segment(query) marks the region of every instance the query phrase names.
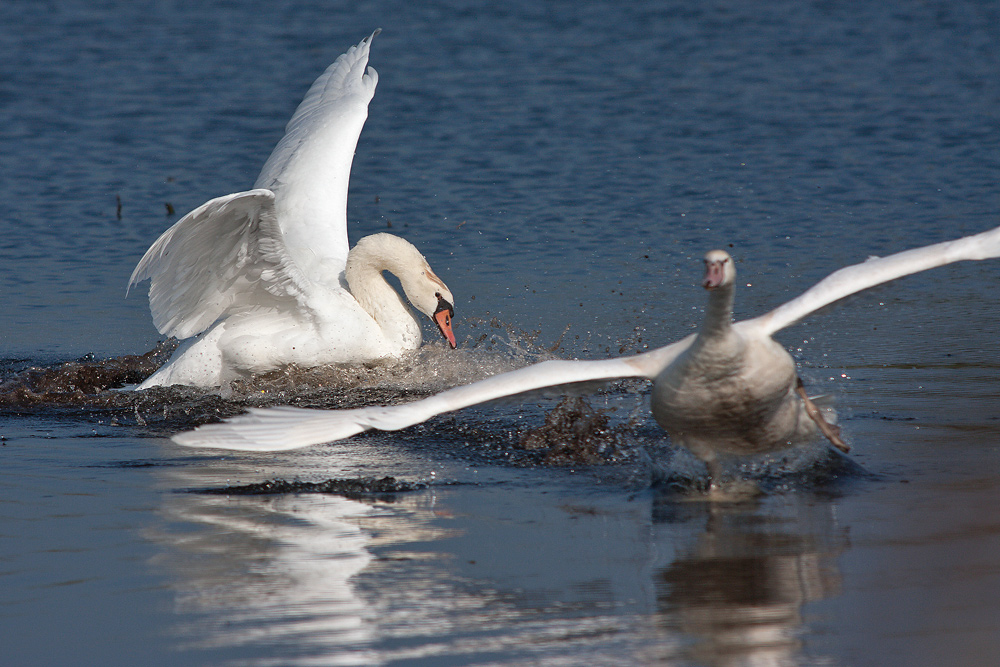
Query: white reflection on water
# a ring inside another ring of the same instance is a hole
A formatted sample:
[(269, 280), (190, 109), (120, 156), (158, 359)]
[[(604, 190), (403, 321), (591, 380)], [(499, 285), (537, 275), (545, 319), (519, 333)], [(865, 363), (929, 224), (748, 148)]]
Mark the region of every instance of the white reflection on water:
[(371, 506), (334, 496), (291, 495), (242, 498), (197, 494), (170, 494), (163, 512), (173, 525), (188, 525), (189, 529), (158, 532), (152, 537), (169, 547), (156, 564), (173, 572), (177, 612), (186, 620), (177, 632), (190, 641), (190, 648), (213, 648), (261, 644), (282, 647), (285, 652), (280, 658), (262, 657), (253, 664), (312, 664), (349, 665), (370, 663), (373, 657), (364, 649), (373, 637), (365, 602), (359, 598), (350, 579), (373, 560), (367, 547), (372, 537), (358, 525), (358, 519), (375, 511)]
[(358, 502), (328, 495), (222, 496), (193, 493), (167, 493), (163, 512), (170, 526), (152, 535), (165, 549), (157, 564), (172, 575), (182, 644), (197, 649), (251, 648), (255, 657), (240, 664), (336, 665), (377, 664), (405, 660), (429, 665), (446, 656), (464, 663), (520, 664), (524, 662), (614, 664), (628, 658), (642, 664), (664, 661), (724, 666), (801, 664), (805, 649), (801, 637), (810, 631), (803, 608), (807, 603), (838, 594), (841, 583), (835, 560), (847, 546), (846, 531), (833, 519), (831, 506), (804, 493), (765, 498), (754, 503), (723, 505), (688, 501), (673, 495), (577, 492), (557, 486), (535, 491), (501, 485), (452, 487), (400, 495), (392, 502)]

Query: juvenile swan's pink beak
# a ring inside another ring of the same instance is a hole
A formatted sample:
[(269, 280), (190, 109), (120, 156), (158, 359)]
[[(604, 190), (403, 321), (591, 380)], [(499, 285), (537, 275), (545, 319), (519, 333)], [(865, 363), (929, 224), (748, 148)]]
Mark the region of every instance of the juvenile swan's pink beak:
[(452, 349), (457, 348), (457, 343), (452, 329), (451, 320), (453, 316), (453, 308), (451, 304), (442, 298), (439, 298), (437, 310), (433, 313), (433, 319), (439, 328), (442, 334), (447, 340)]
[(705, 260), (705, 266), (706, 270), (703, 282), (703, 287), (707, 289), (713, 289), (719, 287), (724, 282), (724, 268), (725, 260), (719, 260), (715, 261)]

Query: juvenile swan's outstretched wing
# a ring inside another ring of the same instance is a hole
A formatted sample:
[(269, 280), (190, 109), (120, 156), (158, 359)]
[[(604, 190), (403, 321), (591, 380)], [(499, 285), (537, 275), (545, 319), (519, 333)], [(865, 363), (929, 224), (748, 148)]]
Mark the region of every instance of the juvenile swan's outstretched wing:
[(344, 269), (349, 249), (348, 245), (346, 211), (350, 172), (358, 142), (378, 80), (376, 70), (367, 66), (371, 41), (376, 32), (346, 51), (314, 82), (286, 126), (286, 132), (266, 162), (254, 186), (275, 192), (277, 212), (288, 248), (294, 261), (313, 279), (318, 268), (310, 264), (317, 259), (338, 272)]
[(689, 344), (693, 336), (679, 342), (641, 355), (598, 361), (547, 361), (456, 388), (407, 404), (395, 406), (379, 406), (342, 410), (322, 410), (287, 407), (257, 409), (222, 423), (211, 424), (174, 436), (173, 441), (185, 446), (258, 451), (280, 451), (338, 440), (370, 429), (397, 430), (422, 422), (434, 416), (489, 401), (559, 386), (632, 377), (653, 378)]
[(1000, 257), (1000, 226), (991, 230), (967, 237), (902, 252), (882, 258), (872, 258), (862, 263), (846, 267), (833, 273), (798, 297), (762, 316), (739, 323), (742, 329), (757, 329), (760, 334), (769, 336), (778, 331), (797, 322), (812, 313), (847, 296), (898, 278), (963, 260), (980, 260)]

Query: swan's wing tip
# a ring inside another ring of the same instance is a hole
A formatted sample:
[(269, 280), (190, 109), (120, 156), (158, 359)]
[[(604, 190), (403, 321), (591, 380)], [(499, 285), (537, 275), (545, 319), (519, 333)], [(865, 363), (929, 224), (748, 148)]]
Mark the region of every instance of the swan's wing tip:
[(359, 410), (332, 411), (281, 406), (273, 408), (251, 408), (247, 413), (216, 423), (206, 424), (195, 429), (171, 436), (174, 443), (187, 447), (198, 448), (269, 452), (290, 450), (340, 440), (370, 429), (360, 418)]
[(839, 269), (797, 297), (762, 316), (746, 322), (745, 327), (756, 326), (762, 332), (770, 335), (799, 321), (810, 314), (847, 296), (899, 278), (960, 261), (974, 261), (1000, 258), (1000, 226), (980, 233), (926, 246), (914, 248), (883, 257), (869, 256), (865, 261)]

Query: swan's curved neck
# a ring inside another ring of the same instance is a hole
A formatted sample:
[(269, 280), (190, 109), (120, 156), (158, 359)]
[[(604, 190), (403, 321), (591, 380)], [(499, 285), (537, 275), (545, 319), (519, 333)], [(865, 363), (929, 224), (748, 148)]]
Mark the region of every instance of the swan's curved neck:
[(387, 338), (395, 340), (416, 338), (416, 345), (420, 343), (420, 325), (415, 315), (397, 291), (389, 284), (382, 272), (387, 271), (399, 277), (404, 271), (400, 260), (392, 253), (379, 252), (378, 248), (358, 245), (353, 248), (345, 270), (345, 278), (351, 293), (361, 306), (377, 323)]

